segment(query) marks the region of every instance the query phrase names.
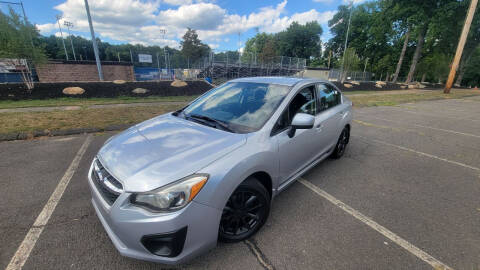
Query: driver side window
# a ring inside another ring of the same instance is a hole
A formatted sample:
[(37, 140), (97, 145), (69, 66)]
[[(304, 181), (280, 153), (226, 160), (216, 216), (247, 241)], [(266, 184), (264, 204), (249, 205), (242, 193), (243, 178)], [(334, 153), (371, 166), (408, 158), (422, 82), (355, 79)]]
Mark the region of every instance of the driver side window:
[(271, 134), (275, 134), (289, 127), (294, 116), (298, 113), (305, 113), (313, 115), (317, 114), (316, 113), (316, 109), (315, 86), (310, 86), (301, 90), (291, 101), (289, 105), (279, 118)]
[(318, 104), (317, 109), (318, 107), (318, 113), (319, 113), (335, 106), (336, 106), (341, 103), (341, 94), (333, 87), (329, 85), (325, 84), (321, 83), (323, 84), (317, 84), (317, 94)]

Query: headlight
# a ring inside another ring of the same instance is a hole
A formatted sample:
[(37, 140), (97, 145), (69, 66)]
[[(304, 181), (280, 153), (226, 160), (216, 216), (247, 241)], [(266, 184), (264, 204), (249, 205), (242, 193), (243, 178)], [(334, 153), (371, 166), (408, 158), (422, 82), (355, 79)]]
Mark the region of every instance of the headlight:
[(188, 204), (199, 192), (208, 180), (208, 175), (204, 174), (195, 174), (158, 189), (149, 192), (133, 194), (130, 198), (131, 203), (148, 208), (150, 210), (157, 212), (161, 212), (174, 211), (182, 208)]

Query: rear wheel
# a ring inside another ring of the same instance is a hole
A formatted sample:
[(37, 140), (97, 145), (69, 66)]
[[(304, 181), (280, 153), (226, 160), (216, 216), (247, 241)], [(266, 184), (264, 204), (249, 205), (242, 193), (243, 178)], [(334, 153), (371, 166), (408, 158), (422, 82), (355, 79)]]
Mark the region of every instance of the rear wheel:
[(223, 210), (219, 228), (219, 239), (223, 242), (236, 242), (244, 240), (255, 234), (264, 224), (269, 214), (270, 206), (270, 197), (268, 192), (264, 186), (255, 178), (249, 178), (239, 185), (230, 197)]
[(342, 132), (338, 140), (334, 150), (331, 155), (331, 157), (337, 159), (343, 156), (344, 153), (346, 148), (349, 141), (350, 133), (350, 131), (348, 127), (345, 127), (342, 131)]

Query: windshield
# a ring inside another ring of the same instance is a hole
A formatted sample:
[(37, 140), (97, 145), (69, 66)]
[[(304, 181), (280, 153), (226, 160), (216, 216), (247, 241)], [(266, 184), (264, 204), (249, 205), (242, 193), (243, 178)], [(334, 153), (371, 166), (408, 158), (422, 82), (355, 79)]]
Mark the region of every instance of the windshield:
[(231, 82), (222, 85), (210, 91), (185, 108), (183, 112), (185, 117), (192, 116), (201, 116), (210, 118), (221, 122), (227, 125), (232, 132), (243, 133), (253, 132), (260, 129), (270, 117), (290, 90), (289, 86), (261, 83), (239, 82)]

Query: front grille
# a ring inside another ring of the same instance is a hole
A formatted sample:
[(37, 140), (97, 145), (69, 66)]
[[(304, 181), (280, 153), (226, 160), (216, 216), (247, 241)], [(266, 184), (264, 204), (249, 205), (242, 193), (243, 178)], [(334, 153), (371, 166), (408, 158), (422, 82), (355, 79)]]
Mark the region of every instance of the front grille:
[(92, 173), (92, 179), (97, 189), (102, 196), (105, 201), (110, 205), (114, 203), (119, 196), (123, 190), (123, 187), (121, 183), (108, 173), (108, 172), (99, 161), (100, 160), (96, 159), (94, 161)]

